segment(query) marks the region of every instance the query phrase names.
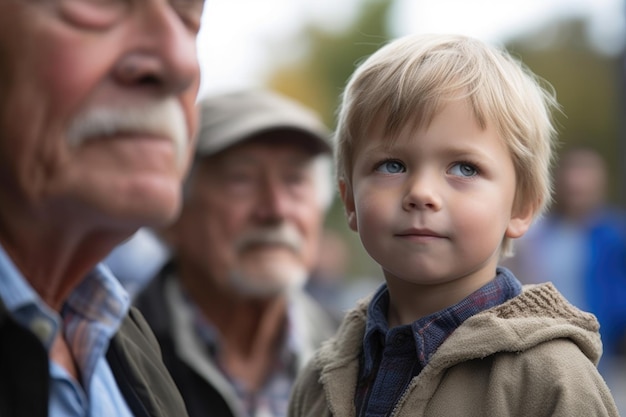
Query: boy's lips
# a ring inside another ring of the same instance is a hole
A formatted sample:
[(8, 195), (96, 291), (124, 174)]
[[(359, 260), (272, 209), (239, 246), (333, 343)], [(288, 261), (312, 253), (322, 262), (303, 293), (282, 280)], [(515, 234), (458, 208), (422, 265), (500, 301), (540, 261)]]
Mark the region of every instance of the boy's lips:
[(395, 234), (399, 237), (403, 237), (430, 238), (445, 238), (446, 236), (427, 228), (408, 228)]

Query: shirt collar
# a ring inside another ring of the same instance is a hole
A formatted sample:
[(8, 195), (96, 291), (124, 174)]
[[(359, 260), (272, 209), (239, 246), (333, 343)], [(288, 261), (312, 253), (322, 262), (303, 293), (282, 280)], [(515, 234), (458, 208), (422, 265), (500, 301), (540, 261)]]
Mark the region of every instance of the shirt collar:
[(363, 346), (364, 350), (363, 363), (364, 370), (366, 375), (370, 373), (374, 366), (374, 361), (383, 345), (388, 329), (387, 315), (389, 304), (389, 292), (386, 284), (384, 282), (374, 294), (368, 307), (367, 318)]
[(83, 382), (88, 387), (98, 364), (104, 356), (109, 345), (110, 340), (118, 330), (130, 306), (130, 297), (123, 287), (104, 264), (99, 264), (90, 272), (68, 297), (62, 309), (62, 315), (64, 327), (64, 335), (82, 372)]
[[(65, 315), (72, 317), (80, 316), (90, 322), (99, 322), (108, 329), (105, 333), (112, 335), (118, 328), (130, 305), (128, 294), (106, 266), (100, 264), (88, 274), (70, 295), (63, 307), (62, 314), (66, 323), (72, 320)], [(58, 313), (49, 307), (40, 297), (15, 266), (1, 245), (0, 247), (0, 297), (13, 318), (22, 326), (31, 330), (49, 350), (60, 327), (61, 319)]]
[[(521, 293), (522, 287), (520, 283), (510, 271), (502, 267), (497, 267), (496, 277), (485, 285), (456, 304), (443, 310), (417, 320), (410, 325), (416, 345), (417, 356), (422, 368), (427, 364), (431, 357), (452, 332), (471, 316), (503, 303)], [(389, 330), (387, 316), (389, 305), (389, 294), (387, 286), (383, 284), (375, 293), (369, 306), (363, 344), (363, 365), (364, 375), (368, 375), (372, 371), (377, 356), (383, 348), (387, 334)]]
[(127, 292), (105, 264), (101, 263), (96, 266), (82, 281), (69, 296), (65, 303), (64, 310), (81, 316), (88, 321), (96, 321), (104, 326), (111, 327), (114, 333), (116, 331), (121, 321), (126, 314), (130, 306), (130, 298)]

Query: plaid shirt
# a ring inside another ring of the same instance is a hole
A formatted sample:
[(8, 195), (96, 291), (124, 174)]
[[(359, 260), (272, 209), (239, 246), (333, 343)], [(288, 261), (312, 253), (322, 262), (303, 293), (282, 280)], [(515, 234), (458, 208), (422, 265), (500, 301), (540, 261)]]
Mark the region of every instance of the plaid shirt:
[(16, 268), (0, 245), (0, 297), (14, 319), (22, 326), (32, 331), (49, 351), (58, 332), (64, 332), (64, 336), (76, 361), (81, 378), (82, 384), (71, 377), (65, 369), (53, 361), (50, 361), (49, 406), (49, 416), (76, 416), (104, 417), (109, 416), (124, 417), (132, 415), (112, 373), (105, 356), (110, 340), (118, 329), (129, 308), (130, 302), (126, 292), (105, 266), (99, 265), (78, 285), (65, 302), (60, 315), (48, 307)]
[(299, 348), (292, 325), (292, 314), (288, 315), (283, 334), (283, 342), (266, 380), (258, 391), (252, 391), (241, 381), (231, 376), (224, 367), (221, 355), (220, 336), (215, 327), (205, 319), (199, 309), (187, 299), (193, 310), (196, 331), (205, 344), (209, 353), (217, 367), (231, 384), (242, 404), (250, 417), (283, 417), (287, 415), (287, 409), (290, 392), (296, 376), (297, 368), (297, 352)]
[(386, 316), (389, 305), (389, 295), (387, 287), (383, 284), (374, 296), (368, 308), (368, 314), (360, 362), (359, 376), (355, 398), (355, 404), (358, 416), (387, 416), (393, 409), (413, 377), (419, 374), (439, 347), (466, 319), (480, 312), (501, 304), (521, 293), (521, 285), (511, 272), (503, 268), (498, 268), (496, 278), (455, 305), (406, 325), (399, 326), (389, 329)]

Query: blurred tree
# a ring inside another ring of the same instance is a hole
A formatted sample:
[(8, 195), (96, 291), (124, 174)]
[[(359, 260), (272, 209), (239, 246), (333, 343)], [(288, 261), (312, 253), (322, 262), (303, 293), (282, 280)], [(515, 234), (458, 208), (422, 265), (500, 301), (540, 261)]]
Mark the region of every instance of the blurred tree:
[(303, 60), (278, 68), (267, 83), (273, 88), (302, 101), (314, 108), (322, 114), (329, 126), (334, 126), (334, 113), (339, 101), (339, 97), (348, 78), (361, 60), (368, 56), (390, 39), (386, 26), (386, 17), (393, 0), (364, 0), (353, 24), (338, 33), (329, 33), (311, 25), (305, 31), (305, 38), (309, 40), (310, 50)]

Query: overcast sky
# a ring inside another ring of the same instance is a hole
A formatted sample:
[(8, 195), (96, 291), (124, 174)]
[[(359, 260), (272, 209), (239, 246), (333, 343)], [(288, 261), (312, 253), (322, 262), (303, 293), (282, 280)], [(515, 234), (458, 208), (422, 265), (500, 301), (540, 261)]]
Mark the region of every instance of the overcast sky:
[[(198, 50), (203, 76), (201, 94), (261, 84), (266, 72), (278, 55), (286, 50), (296, 54), (295, 42), (304, 23), (312, 22), (330, 30), (339, 30), (351, 19), (362, 0), (207, 0), (201, 32), (198, 41)], [(397, 0), (389, 21), (395, 37), (416, 32), (454, 32), (475, 36), (490, 42), (499, 42), (537, 26), (542, 25), (560, 15), (588, 16), (591, 22), (592, 36), (596, 44), (610, 52), (619, 49), (626, 38), (624, 19), (626, 11), (623, 0)]]

